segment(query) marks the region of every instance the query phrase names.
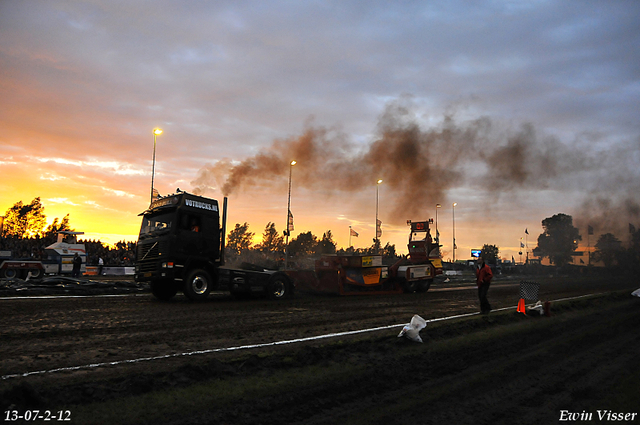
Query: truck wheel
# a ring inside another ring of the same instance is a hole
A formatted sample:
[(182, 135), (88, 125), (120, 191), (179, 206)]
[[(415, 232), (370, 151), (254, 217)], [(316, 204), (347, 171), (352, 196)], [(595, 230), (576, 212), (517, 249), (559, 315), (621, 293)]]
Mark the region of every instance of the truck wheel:
[(3, 275), (4, 273), (4, 277), (10, 279), (16, 278), (17, 274), (17, 271), (14, 269), (5, 269)]
[(193, 301), (200, 301), (205, 299), (208, 295), (213, 285), (212, 279), (209, 273), (201, 269), (196, 269), (189, 273), (187, 278), (184, 283), (183, 291), (186, 297)]
[(417, 288), (417, 292), (426, 292), (429, 290), (430, 286), (433, 281), (432, 279), (426, 279), (418, 282)]
[(42, 277), (44, 273), (42, 269), (31, 269), (29, 273), (31, 274), (31, 278), (34, 279), (38, 279)]
[(418, 288), (418, 281), (406, 281), (406, 279), (403, 283), (403, 291), (406, 293), (411, 293), (415, 292)]
[(275, 300), (279, 300), (289, 298), (293, 295), (293, 287), (292, 283), (290, 279), (286, 274), (282, 273), (276, 273), (270, 277), (266, 288), (267, 292), (267, 296), (271, 299)]
[(177, 292), (177, 287), (173, 284), (164, 283), (158, 282), (151, 282), (150, 286), (152, 294), (158, 299), (163, 301), (167, 301), (171, 299), (175, 296)]

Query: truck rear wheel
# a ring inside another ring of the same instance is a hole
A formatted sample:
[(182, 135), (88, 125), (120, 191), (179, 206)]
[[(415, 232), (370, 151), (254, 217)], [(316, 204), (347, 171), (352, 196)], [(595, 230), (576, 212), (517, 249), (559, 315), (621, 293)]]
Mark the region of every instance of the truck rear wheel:
[(417, 288), (417, 292), (426, 292), (429, 290), (430, 286), (433, 281), (432, 279), (426, 279), (418, 282)]
[(177, 291), (177, 287), (173, 284), (162, 282), (151, 282), (150, 287), (152, 294), (158, 299), (163, 301), (167, 301), (171, 299), (176, 295)]
[(3, 274), (5, 278), (12, 279), (16, 277), (17, 275), (17, 270), (8, 268), (4, 270)]
[(417, 291), (418, 289), (418, 281), (409, 281), (405, 280), (402, 284), (403, 290), (406, 293), (412, 293)]
[(193, 301), (200, 301), (206, 299), (214, 283), (209, 273), (202, 269), (195, 269), (188, 274), (188, 277), (185, 281), (183, 291), (186, 297)]
[(44, 273), (45, 272), (41, 269), (33, 269), (29, 271), (28, 274), (30, 273), (32, 279), (38, 279), (42, 277)]
[(293, 296), (293, 285), (290, 279), (286, 274), (282, 273), (276, 273), (270, 277), (266, 288), (267, 292), (267, 296), (271, 299), (275, 300), (279, 300), (289, 298)]

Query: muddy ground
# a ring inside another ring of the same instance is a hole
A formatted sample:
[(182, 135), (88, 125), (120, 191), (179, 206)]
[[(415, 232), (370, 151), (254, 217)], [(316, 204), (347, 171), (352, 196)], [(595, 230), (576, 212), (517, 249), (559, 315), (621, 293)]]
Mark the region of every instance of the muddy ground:
[[(298, 293), (294, 299), (277, 302), (259, 299), (238, 301), (218, 293), (205, 303), (190, 303), (182, 296), (169, 303), (158, 302), (147, 292), (116, 296), (25, 298), (0, 298), (0, 408), (20, 412), (30, 408), (57, 411), (69, 409), (73, 423), (225, 423), (229, 424), (306, 423), (556, 423), (564, 410), (597, 414), (597, 410), (621, 409), (640, 413), (637, 355), (640, 350), (640, 300), (629, 295), (640, 284), (637, 279), (589, 277), (538, 277), (541, 301), (597, 294), (583, 299), (552, 303), (552, 318), (524, 316), (511, 309), (429, 324), (422, 332), (423, 345), (395, 337), (415, 313), (428, 320), (478, 311), (474, 284), (464, 280), (435, 284), (427, 294), (335, 297)], [(497, 278), (490, 291), (490, 301), (495, 309), (516, 307), (520, 279)], [(231, 351), (211, 351), (377, 327), (389, 328), (361, 334)]]

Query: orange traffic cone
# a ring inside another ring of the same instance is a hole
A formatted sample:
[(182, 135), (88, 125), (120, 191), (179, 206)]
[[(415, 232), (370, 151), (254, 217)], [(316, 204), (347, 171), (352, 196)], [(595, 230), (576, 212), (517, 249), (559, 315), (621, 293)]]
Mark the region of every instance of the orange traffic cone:
[(522, 313), (526, 315), (525, 301), (522, 297), (519, 301), (517, 309), (517, 312)]

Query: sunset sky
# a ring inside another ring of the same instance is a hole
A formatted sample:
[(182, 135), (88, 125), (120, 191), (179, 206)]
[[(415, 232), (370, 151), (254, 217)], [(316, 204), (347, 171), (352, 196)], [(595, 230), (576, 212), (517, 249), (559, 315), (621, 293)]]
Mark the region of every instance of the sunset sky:
[(141, 212), (149, 205), (154, 127), (164, 131), (157, 139), (155, 186), (163, 196), (180, 189), (219, 199), (229, 195), (229, 227), (246, 221), (258, 236), (269, 221), (284, 231), (290, 163), (293, 159), (291, 209), (296, 221), (293, 236), (310, 230), (319, 237), (330, 229), (340, 248), (348, 245), (350, 225), (360, 236), (351, 240), (355, 247), (370, 246), (374, 232), (377, 189), (383, 244), (390, 242), (406, 254), (407, 220), (434, 219), (439, 202), (438, 222), (445, 259), (452, 257), (454, 201), (457, 259), (469, 258), (470, 251), (486, 243), (499, 246), (501, 257), (518, 259), (520, 238), (534, 248), (544, 219), (558, 213), (570, 214), (587, 244), (587, 224), (595, 228), (590, 244), (602, 233), (611, 232), (628, 242), (628, 222), (640, 227), (640, 1), (402, 1), (122, 1), (0, 0), (0, 215), (17, 202), (41, 197), (49, 221), (69, 213), (72, 228), (107, 243), (137, 239)]

